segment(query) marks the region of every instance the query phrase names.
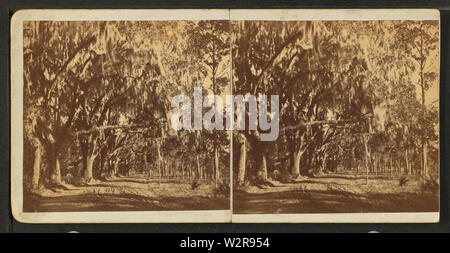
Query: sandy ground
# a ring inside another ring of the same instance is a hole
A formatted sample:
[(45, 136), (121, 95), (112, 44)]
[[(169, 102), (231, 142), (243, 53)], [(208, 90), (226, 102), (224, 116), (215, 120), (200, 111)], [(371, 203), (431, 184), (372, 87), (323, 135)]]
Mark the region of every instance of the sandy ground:
[(163, 180), (160, 185), (158, 179), (147, 179), (141, 175), (134, 176), (115, 178), (102, 181), (95, 181), (88, 184), (79, 186), (69, 185), (64, 185), (51, 189), (42, 190), (35, 194), (24, 196), (24, 212), (31, 212), (74, 211), (146, 211), (169, 210), (222, 210), (229, 209), (229, 198), (222, 195), (214, 193), (214, 184), (201, 183), (196, 189), (192, 189), (191, 184), (188, 180)]
[(275, 186), (250, 186), (240, 190), (235, 190), (233, 196), (233, 212), (245, 214), (252, 213), (347, 213), (370, 212), (418, 212), (439, 211), (438, 193), (425, 192), (421, 191), (420, 181), (411, 179), (405, 185), (399, 186), (399, 179), (389, 179), (378, 176), (371, 176), (367, 182), (365, 176), (330, 174), (312, 178), (308, 178), (289, 183), (282, 183), (275, 181), (270, 181)]
[[(364, 175), (327, 174), (312, 178), (305, 178), (294, 182), (286, 183), (271, 181), (271, 185), (248, 186), (244, 189), (234, 190), (233, 213), (341, 213), (374, 212), (426, 212), (439, 210), (439, 204), (438, 193), (427, 192), (421, 191), (419, 180), (411, 179), (403, 186), (399, 186), (399, 179), (389, 179), (378, 176), (371, 176), (367, 182)], [(222, 210), (229, 209), (229, 196), (214, 193), (214, 184), (202, 182), (198, 188), (192, 189), (190, 181), (185, 179), (163, 180), (160, 185), (158, 179), (147, 179), (141, 175), (115, 178), (79, 186), (69, 185), (63, 185), (56, 188), (42, 190), (37, 193), (29, 194), (24, 196), (24, 212), (83, 211), (146, 211), (169, 210)]]

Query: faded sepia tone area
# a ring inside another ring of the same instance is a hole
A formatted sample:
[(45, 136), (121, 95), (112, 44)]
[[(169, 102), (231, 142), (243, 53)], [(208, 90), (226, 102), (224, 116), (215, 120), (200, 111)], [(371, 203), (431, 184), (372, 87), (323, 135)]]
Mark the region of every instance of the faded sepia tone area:
[(439, 83), (439, 21), (232, 21), (233, 65), (233, 94), (255, 94), (280, 95), (280, 134), (277, 140), (272, 142), (260, 142), (261, 130), (251, 131), (233, 131), (233, 214), (355, 213), (402, 212), (439, 212)]
[(170, 117), (176, 108), (171, 108), (171, 98), (182, 93), (192, 98), (195, 86), (201, 86), (204, 94), (224, 94), (230, 92), (229, 21), (135, 21), (105, 22), (87, 21), (73, 22), (51, 21), (27, 21), (23, 23), (24, 100), (23, 111), (24, 131), (23, 176), (23, 212), (109, 211), (207, 210), (225, 210), (230, 208), (229, 165), (230, 158), (229, 135), (226, 131), (174, 131), (170, 126)]

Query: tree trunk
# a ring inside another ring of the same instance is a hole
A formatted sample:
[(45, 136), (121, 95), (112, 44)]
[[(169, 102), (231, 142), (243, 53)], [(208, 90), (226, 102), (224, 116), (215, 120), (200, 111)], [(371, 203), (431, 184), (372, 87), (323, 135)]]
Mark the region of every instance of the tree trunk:
[(114, 166), (112, 174), (113, 177), (117, 177), (118, 175), (118, 169), (119, 161), (116, 157), (116, 160), (114, 162)]
[(163, 170), (163, 174), (161, 174), (165, 177), (167, 177), (169, 175), (168, 172), (168, 168), (167, 164), (164, 160), (164, 158), (165, 157), (161, 156), (161, 161)]
[(392, 175), (392, 161), (393, 159), (391, 154), (389, 158), (390, 159), (389, 162), (389, 175)]
[(219, 159), (219, 153), (217, 145), (214, 148), (214, 165), (215, 173), (215, 177), (216, 187), (218, 183), (219, 179), (220, 181), (220, 176)]
[(295, 178), (301, 175), (300, 172), (300, 162), (303, 152), (304, 151), (299, 150), (297, 151), (295, 151), (293, 155), (293, 166), (291, 170), (291, 175)]
[(411, 175), (412, 173), (411, 168), (409, 164), (408, 157), (408, 151), (409, 150), (405, 149), (405, 154), (404, 152), (405, 160), (406, 170), (408, 175)]
[(427, 160), (428, 146), (426, 142), (426, 140), (423, 144), (423, 168), (424, 176), (426, 177), (430, 177), (429, 171), (428, 169)]
[(364, 140), (365, 150), (366, 157), (365, 161), (366, 169), (366, 185), (368, 182), (369, 171), (370, 161), (370, 153), (368, 147), (368, 136), (365, 136)]
[(53, 171), (51, 177), (51, 182), (53, 185), (57, 185), (61, 184), (61, 177), (60, 162), (59, 158), (57, 154), (55, 154), (55, 156), (53, 158)]
[(100, 155), (99, 160), (100, 160), (99, 163), (100, 168), (99, 169), (100, 173), (99, 174), (101, 178), (104, 178), (105, 175), (104, 170), (104, 155), (101, 153), (99, 153), (99, 157)]
[(145, 151), (143, 155), (144, 161), (144, 173), (149, 174), (148, 165), (147, 157), (147, 153)]
[(201, 168), (200, 165), (200, 161), (199, 154), (197, 154), (196, 157), (196, 162), (197, 168), (198, 178), (202, 178)]
[(381, 162), (381, 155), (380, 155), (376, 153), (375, 152), (374, 158), (375, 166), (373, 168), (373, 172), (376, 176), (378, 173), (378, 172)]
[[(426, 108), (425, 101), (425, 84), (426, 86), (425, 79), (425, 72), (424, 74), (426, 57), (423, 53), (423, 44), (422, 35), (421, 33), (420, 48), (420, 56), (419, 60), (420, 80), (421, 95), (422, 101), (422, 105), (425, 109)], [(422, 145), (423, 151), (422, 155), (423, 163), (423, 174), (425, 177), (429, 177), (429, 173), (427, 163), (427, 149), (428, 149), (427, 145), (427, 141), (424, 135), (422, 138)], [(422, 29), (422, 24), (424, 23), (421, 23), (421, 25), (420, 29)]]
[(86, 161), (86, 169), (84, 175), (84, 180), (85, 182), (89, 182), (92, 181), (93, 177), (93, 166), (95, 158), (95, 156), (93, 155), (88, 155)]
[(246, 148), (246, 137), (242, 134), (241, 133), (242, 141), (240, 149), (240, 154), (238, 172), (238, 185), (243, 185), (245, 180), (246, 168), (247, 149)]
[(269, 178), (268, 177), (267, 164), (266, 155), (264, 151), (263, 150), (262, 156), (262, 160), (261, 179), (265, 181)]
[(161, 145), (160, 141), (158, 141), (157, 146), (158, 163), (158, 167), (159, 181), (159, 188), (161, 185), (162, 169), (163, 169), (162, 166), (163, 166), (162, 162)]
[(327, 158), (327, 154), (325, 151), (324, 156), (322, 162), (322, 164), (319, 171), (319, 174), (323, 174), (326, 170), (326, 162)]
[(39, 188), (40, 171), (40, 167), (41, 155), (42, 146), (39, 140), (36, 137), (36, 145), (35, 150), (33, 167), (32, 184), (32, 189), (36, 189)]

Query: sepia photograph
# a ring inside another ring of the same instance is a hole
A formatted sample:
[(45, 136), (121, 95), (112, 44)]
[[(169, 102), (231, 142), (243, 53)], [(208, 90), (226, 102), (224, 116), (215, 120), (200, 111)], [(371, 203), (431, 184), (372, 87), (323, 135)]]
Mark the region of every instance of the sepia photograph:
[[(23, 20), (23, 149), (23, 202), (14, 204), (23, 206), (23, 213), (138, 211), (177, 211), (230, 210), (230, 132), (211, 129), (179, 129), (172, 125), (180, 111), (186, 114), (184, 102), (181, 111), (175, 97), (196, 101), (194, 91), (205, 97), (211, 94), (225, 94), (230, 92), (229, 20), (154, 20), (73, 21)], [(212, 101), (208, 106), (201, 104), (200, 111), (216, 110)], [(187, 104), (191, 110), (197, 110), (196, 105)], [(230, 220), (230, 215), (222, 214), (224, 220)], [(203, 218), (197, 217), (192, 221), (199, 222)]]
[[(267, 94), (279, 96), (276, 107), (268, 117), (279, 121), (279, 133), (276, 141), (263, 141), (260, 136), (267, 131), (261, 127), (233, 132), (233, 221), (248, 222), (268, 222), (283, 214), (418, 213), (439, 213), (439, 13), (428, 20), (329, 20), (330, 16), (323, 15), (325, 20), (285, 21), (289, 16), (288, 12), (280, 11), (280, 21), (276, 16), (269, 20), (262, 19), (271, 13), (262, 11), (250, 17), (241, 12), (236, 20), (232, 20), (233, 66), (233, 94)], [(296, 219), (287, 217), (274, 220), (289, 222)], [(249, 215), (238, 214), (266, 214), (254, 219)], [(246, 125), (256, 120), (248, 115)], [(333, 216), (326, 219), (331, 222), (340, 220)]]

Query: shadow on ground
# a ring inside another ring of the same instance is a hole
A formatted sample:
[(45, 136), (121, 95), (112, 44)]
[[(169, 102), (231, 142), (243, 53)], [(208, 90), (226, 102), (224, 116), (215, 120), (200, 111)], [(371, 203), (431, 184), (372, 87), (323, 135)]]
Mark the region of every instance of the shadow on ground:
[(28, 192), (24, 193), (23, 212), (68, 212), (91, 211), (149, 211), (202, 210), (225, 210), (229, 209), (229, 198), (215, 195), (211, 185), (203, 184), (197, 189), (191, 189), (189, 182), (181, 183), (175, 183), (169, 180), (160, 184), (153, 180), (149, 180), (142, 178), (117, 178), (92, 182), (88, 184), (78, 185), (63, 185), (56, 187), (51, 187), (42, 192), (36, 193)]
[(380, 177), (374, 177), (369, 180), (370, 184), (366, 185), (365, 178), (342, 176), (326, 176), (307, 179), (301, 182), (286, 184), (279, 183), (276, 187), (267, 187), (263, 189), (252, 188), (255, 190), (235, 190), (233, 194), (233, 213), (240, 214), (264, 214), (287, 213), (354, 213), (387, 212), (435, 212), (439, 211), (439, 198), (437, 193), (426, 192), (420, 191), (419, 185), (411, 183), (411, 185), (404, 187), (399, 187), (397, 181), (384, 179)]

